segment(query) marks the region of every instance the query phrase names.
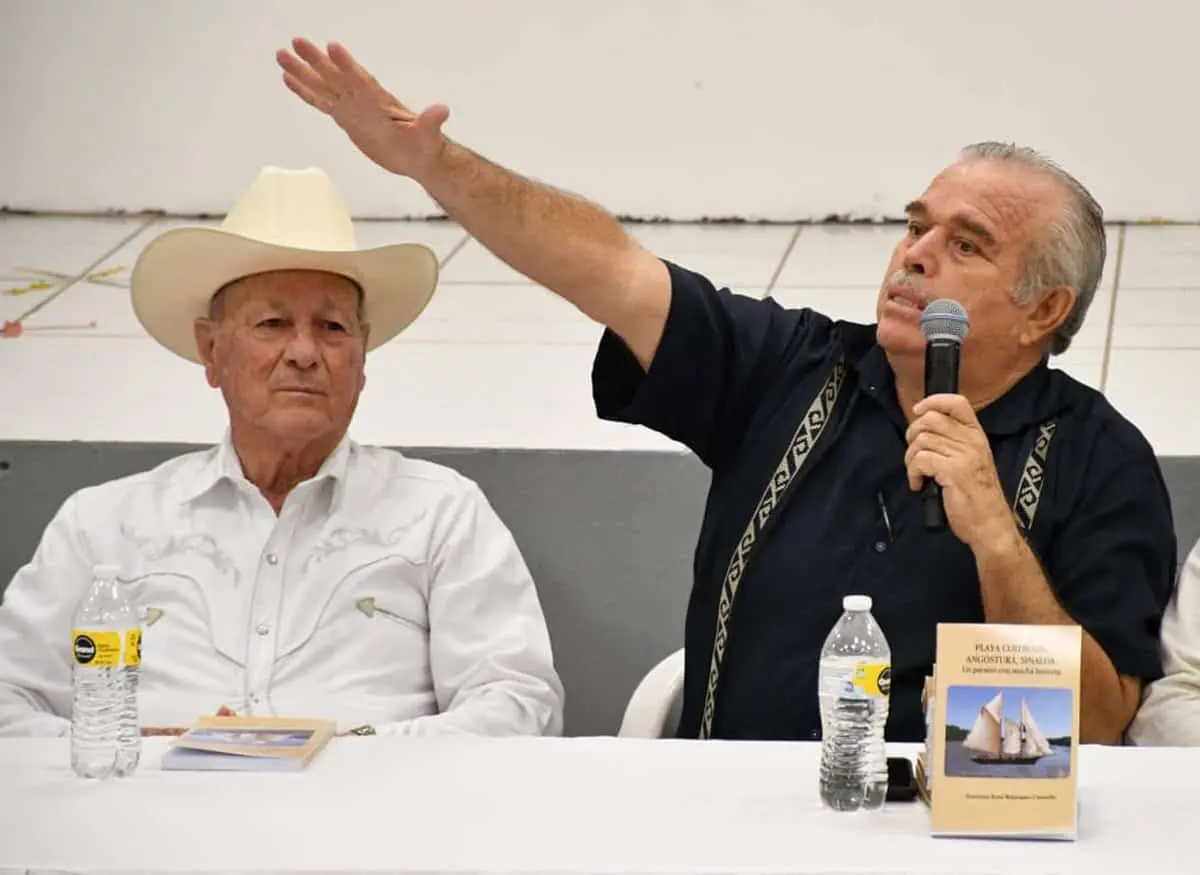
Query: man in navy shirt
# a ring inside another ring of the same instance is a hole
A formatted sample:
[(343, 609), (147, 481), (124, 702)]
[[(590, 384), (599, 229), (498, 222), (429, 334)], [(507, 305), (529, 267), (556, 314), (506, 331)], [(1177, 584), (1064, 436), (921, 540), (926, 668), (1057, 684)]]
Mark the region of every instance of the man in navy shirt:
[[(819, 650), (848, 593), (867, 593), (892, 648), (893, 679), (888, 739), (914, 741), (925, 735), (919, 690), (932, 667), (937, 622), (1079, 624), (1083, 630), (1081, 741), (1116, 743), (1135, 713), (1143, 683), (1159, 676), (1158, 625), (1173, 585), (1176, 555), (1169, 500), (1153, 451), (1141, 434), (1098, 393), (1046, 364), (1078, 331), (1100, 280), (1106, 251), (1101, 209), (1079, 182), (1031, 151), (987, 143), (964, 151), (907, 209), (909, 221), (883, 274), (875, 325), (859, 325), (737, 294), (641, 248), (608, 213), (581, 199), (517, 176), (452, 141), (441, 132), (449, 110), (438, 104), (413, 113), (379, 85), (341, 46), (298, 41), (277, 56), (289, 89), (336, 122), (365, 155), (387, 170), (415, 180), (463, 227), (498, 257), (607, 327), (594, 364), (594, 394), (601, 417), (648, 426), (686, 445), (712, 469), (712, 484), (697, 548), (687, 627), (682, 736), (808, 740), (821, 734), (816, 684)], [(971, 331), (963, 347), (959, 393), (924, 397), (924, 347), (918, 319), (925, 305), (937, 298), (956, 299), (969, 313)], [(941, 484), (949, 531), (925, 530), (918, 489), (926, 476)]]

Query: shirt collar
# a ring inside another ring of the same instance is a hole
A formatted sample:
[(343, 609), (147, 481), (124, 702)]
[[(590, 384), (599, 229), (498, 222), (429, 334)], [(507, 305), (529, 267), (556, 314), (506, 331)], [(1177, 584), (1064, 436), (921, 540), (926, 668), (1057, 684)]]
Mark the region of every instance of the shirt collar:
[[(256, 490), (255, 486), (246, 479), (232, 441), (231, 431), (227, 429), (221, 441), (209, 451), (206, 458), (195, 475), (182, 484), (179, 493), (179, 503), (183, 505), (193, 502), (210, 493), (221, 483), (229, 483), (239, 490)], [(331, 481), (333, 486), (332, 508), (336, 509), (343, 496), (351, 456), (356, 445), (344, 434), (333, 452), (325, 459), (318, 471), (307, 483), (315, 484), (324, 481)]]
[[(1051, 391), (1052, 374), (1048, 364), (1048, 357), (1044, 357), (1002, 396), (976, 413), (985, 434), (996, 436), (1016, 434), (1044, 420), (1061, 408), (1063, 400), (1058, 392)], [(865, 338), (856, 338), (846, 345), (847, 359), (856, 374), (860, 390), (865, 391), (895, 414), (902, 416), (895, 393), (894, 373), (884, 351), (873, 338), (874, 330), (872, 325), (872, 339), (864, 344)]]

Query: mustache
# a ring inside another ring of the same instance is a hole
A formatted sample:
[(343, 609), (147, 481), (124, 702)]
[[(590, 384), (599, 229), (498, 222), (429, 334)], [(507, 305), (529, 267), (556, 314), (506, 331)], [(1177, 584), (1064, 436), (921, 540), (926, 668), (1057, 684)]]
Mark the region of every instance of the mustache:
[(923, 305), (929, 303), (929, 297), (925, 287), (922, 275), (902, 268), (893, 272), (889, 278), (888, 283), (893, 286), (910, 291), (918, 298)]

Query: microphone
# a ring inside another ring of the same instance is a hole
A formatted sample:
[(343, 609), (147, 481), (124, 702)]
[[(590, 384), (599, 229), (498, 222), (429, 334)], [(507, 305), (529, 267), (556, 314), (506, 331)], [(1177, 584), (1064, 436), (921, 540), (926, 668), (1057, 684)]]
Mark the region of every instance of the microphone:
[[(921, 331), (926, 340), (925, 361), (925, 395), (958, 393), (960, 355), (961, 345), (969, 331), (969, 320), (965, 310), (958, 302), (948, 299), (938, 299), (927, 305), (920, 318)], [(947, 525), (941, 487), (933, 478), (926, 477), (921, 489), (924, 528), (929, 531), (944, 531)]]

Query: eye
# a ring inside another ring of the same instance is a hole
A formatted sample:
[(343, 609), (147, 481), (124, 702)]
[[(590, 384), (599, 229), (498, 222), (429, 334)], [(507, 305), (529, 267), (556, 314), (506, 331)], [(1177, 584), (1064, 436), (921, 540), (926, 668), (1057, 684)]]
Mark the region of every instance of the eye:
[(272, 329), (282, 327), (284, 324), (284, 320), (277, 317), (269, 317), (258, 322), (256, 327)]
[(326, 321), (325, 325), (328, 330), (338, 332), (343, 332), (346, 330), (344, 324), (334, 321)]
[(913, 237), (918, 237), (922, 234), (921, 228), (917, 222), (913, 221), (908, 221), (907, 227), (909, 235)]
[(978, 248), (971, 242), (961, 238), (957, 238), (953, 243), (953, 244), (959, 253), (965, 255), (971, 255), (978, 252)]

